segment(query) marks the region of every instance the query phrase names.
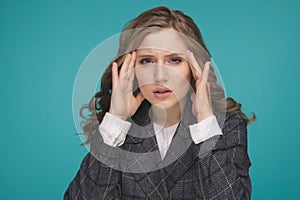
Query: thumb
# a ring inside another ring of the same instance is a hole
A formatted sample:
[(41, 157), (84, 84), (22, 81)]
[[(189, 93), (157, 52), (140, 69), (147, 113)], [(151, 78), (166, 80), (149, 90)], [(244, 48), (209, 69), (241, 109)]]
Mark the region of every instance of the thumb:
[(191, 100), (194, 104), (195, 98), (195, 93), (192, 93), (191, 96)]
[(140, 105), (143, 100), (145, 99), (141, 92), (140, 91), (136, 97), (135, 96), (137, 104)]

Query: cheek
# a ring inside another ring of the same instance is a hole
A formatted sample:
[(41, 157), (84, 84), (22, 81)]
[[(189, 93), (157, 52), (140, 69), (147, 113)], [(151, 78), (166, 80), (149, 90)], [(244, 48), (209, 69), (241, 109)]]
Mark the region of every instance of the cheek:
[(185, 73), (185, 77), (188, 82), (190, 83), (191, 81), (191, 72), (189, 69), (187, 73)]
[(145, 77), (145, 73), (142, 73), (144, 72), (139, 69), (139, 68), (135, 68), (135, 75), (139, 85), (140, 88), (144, 83), (143, 84)]
[(189, 65), (188, 64), (185, 68), (184, 72), (183, 73), (185, 74), (185, 78), (190, 82), (190, 81), (192, 74), (191, 70)]
[(192, 74), (190, 69), (189, 66), (187, 66), (180, 68), (180, 70), (178, 71), (177, 72), (179, 76), (180, 74), (180, 78), (182, 81), (190, 83), (191, 81)]
[(135, 74), (138, 84), (138, 88), (139, 86), (140, 91), (147, 100), (149, 98), (149, 94), (150, 92), (148, 91), (151, 91), (149, 87), (149, 83), (150, 81), (148, 80), (149, 74), (148, 74), (143, 70), (137, 70), (136, 69)]
[(177, 77), (177, 88), (179, 88), (179, 93), (184, 96), (187, 92), (191, 86), (191, 82), (192, 74), (189, 67), (184, 67), (183, 69), (182, 67), (180, 71), (178, 71), (178, 74), (180, 74), (180, 77)]
[(139, 86), (140, 91), (145, 98), (146, 99), (148, 100), (151, 99), (152, 91), (151, 87), (150, 86), (150, 85), (145, 84), (141, 86)]
[(152, 73), (151, 70), (143, 67), (139, 67), (135, 68), (135, 75), (137, 80), (140, 87), (146, 84), (153, 83), (153, 81), (151, 77), (152, 77), (151, 74)]

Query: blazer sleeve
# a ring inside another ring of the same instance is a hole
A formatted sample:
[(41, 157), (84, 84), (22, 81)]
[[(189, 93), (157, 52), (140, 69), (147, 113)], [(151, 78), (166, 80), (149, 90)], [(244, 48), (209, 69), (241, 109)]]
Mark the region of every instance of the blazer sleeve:
[(247, 200), (251, 198), (252, 187), (249, 173), (249, 169), (251, 165), (251, 162), (248, 155), (247, 146), (247, 122), (242, 118), (238, 112), (229, 113), (226, 118), (223, 129), (223, 135), (219, 136), (214, 148), (209, 154), (201, 159), (198, 166), (202, 172), (203, 177), (202, 182), (203, 196), (208, 199), (228, 199)]
[(121, 199), (121, 195), (120, 178), (121, 176), (120, 171), (106, 165), (99, 161), (96, 150), (94, 150), (96, 145), (94, 141), (97, 141), (97, 148), (95, 148), (99, 151), (104, 150), (108, 148), (114, 148), (104, 144), (99, 132), (96, 130), (91, 146), (91, 150), (84, 158), (81, 163), (80, 168), (76, 174), (74, 179), (72, 180), (64, 194), (64, 200), (80, 200), (117, 199)]

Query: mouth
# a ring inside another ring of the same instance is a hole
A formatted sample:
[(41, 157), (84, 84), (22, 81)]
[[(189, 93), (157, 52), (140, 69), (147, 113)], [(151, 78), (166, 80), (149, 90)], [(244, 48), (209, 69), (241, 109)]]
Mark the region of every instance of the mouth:
[(173, 93), (172, 90), (166, 87), (157, 87), (159, 88), (155, 88), (153, 91), (154, 96), (158, 98), (165, 98), (169, 96)]

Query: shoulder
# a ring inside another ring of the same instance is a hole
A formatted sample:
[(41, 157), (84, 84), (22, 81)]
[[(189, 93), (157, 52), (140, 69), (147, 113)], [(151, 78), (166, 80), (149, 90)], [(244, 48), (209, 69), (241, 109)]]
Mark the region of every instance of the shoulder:
[(226, 115), (222, 129), (222, 133), (223, 133), (219, 139), (218, 144), (219, 148), (228, 148), (240, 145), (247, 149), (247, 123), (246, 121), (237, 110), (233, 112), (230, 112), (226, 113)]
[(235, 111), (231, 112), (227, 112), (226, 115), (223, 128), (222, 128), (224, 132), (237, 128), (237, 126), (247, 126), (246, 120), (242, 117), (239, 111)]

